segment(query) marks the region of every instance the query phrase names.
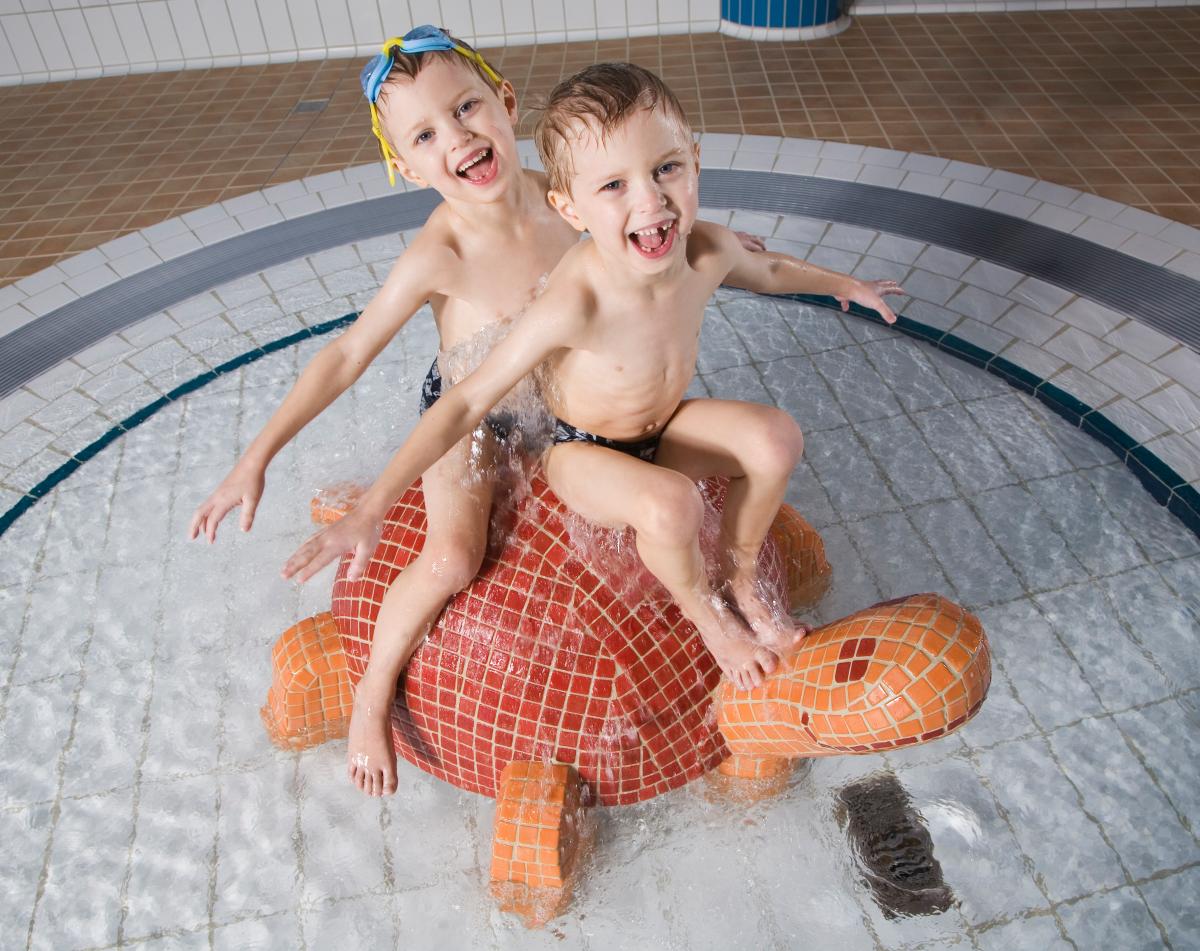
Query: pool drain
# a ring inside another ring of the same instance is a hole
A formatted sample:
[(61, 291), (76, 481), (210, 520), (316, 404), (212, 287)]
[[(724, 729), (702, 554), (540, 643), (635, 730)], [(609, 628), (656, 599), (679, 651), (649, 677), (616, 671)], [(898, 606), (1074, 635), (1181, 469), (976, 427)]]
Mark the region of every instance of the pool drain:
[(871, 776), (842, 788), (837, 813), (839, 825), (845, 830), (854, 849), (861, 874), (883, 914), (890, 919), (940, 913), (948, 909), (954, 901), (953, 891), (944, 883), (941, 867), (934, 855), (932, 840), (909, 796), (894, 774), (890, 772)]

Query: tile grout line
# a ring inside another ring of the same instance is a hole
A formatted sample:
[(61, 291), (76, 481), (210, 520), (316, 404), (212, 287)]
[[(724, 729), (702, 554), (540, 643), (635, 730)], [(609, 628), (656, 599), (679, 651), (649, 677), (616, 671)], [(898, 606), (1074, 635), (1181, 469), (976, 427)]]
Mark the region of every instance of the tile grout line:
[[(132, 816), (125, 866), (118, 894), (119, 912), (116, 941), (118, 947), (125, 942), (125, 927), (129, 912), (129, 891), (133, 876), (135, 849), (139, 828), (143, 773), (144, 766), (149, 753), (151, 737), (151, 712), (153, 707), (162, 635), (166, 623), (165, 585), (160, 583), (154, 611), (154, 635), (150, 653), (148, 683), (141, 724), (141, 743), (134, 765), (133, 779), (131, 784)], [(175, 466), (178, 471), (182, 454), (183, 433), (187, 413), (185, 406), (176, 427), (174, 441)], [(171, 479), (167, 507), (167, 528), (169, 533), (178, 498), (176, 488), (178, 481)], [(124, 473), (124, 451), (114, 479), (114, 492)], [(169, 550), (163, 565), (164, 581), (174, 559)]]

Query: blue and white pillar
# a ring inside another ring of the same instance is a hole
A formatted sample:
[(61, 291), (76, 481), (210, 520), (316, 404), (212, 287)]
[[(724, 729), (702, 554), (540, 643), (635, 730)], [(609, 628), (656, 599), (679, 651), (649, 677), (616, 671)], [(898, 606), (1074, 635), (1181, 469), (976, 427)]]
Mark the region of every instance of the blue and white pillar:
[(721, 0), (721, 18), (720, 32), (735, 37), (762, 41), (813, 40), (833, 35), (840, 32), (850, 25), (852, 19), (841, 12), (841, 0)]

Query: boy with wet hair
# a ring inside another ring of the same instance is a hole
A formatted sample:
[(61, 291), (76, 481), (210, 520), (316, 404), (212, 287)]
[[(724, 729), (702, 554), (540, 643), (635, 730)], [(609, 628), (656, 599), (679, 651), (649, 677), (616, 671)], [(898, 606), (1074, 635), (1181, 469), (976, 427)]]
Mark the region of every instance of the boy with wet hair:
[[(726, 676), (741, 690), (757, 686), (808, 629), (772, 612), (758, 592), (758, 553), (804, 445), (796, 422), (776, 408), (738, 401), (683, 398), (694, 373), (704, 306), (722, 282), (766, 293), (804, 292), (827, 295), (875, 309), (889, 322), (896, 320), (881, 295), (902, 292), (894, 282), (864, 282), (779, 253), (749, 253), (729, 229), (697, 219), (699, 151), (679, 103), (658, 77), (630, 63), (591, 66), (555, 87), (538, 126), (536, 140), (551, 181), (550, 201), (565, 223), (592, 238), (567, 250), (544, 291), (478, 368), (432, 407), (352, 513), (307, 541), (285, 565), (285, 574), (307, 577), (343, 552), (376, 537), (389, 505), (423, 469), (470, 430), (517, 381), (545, 362), (548, 382), (544, 395), (556, 419), (554, 442), (542, 460), (547, 480), (557, 495), (576, 512), (602, 525), (634, 528), (639, 555), (695, 625)], [(711, 588), (698, 544), (704, 508), (695, 480), (713, 476), (730, 479), (720, 536), (719, 585)]]
[[(523, 169), (513, 133), (518, 118), (516, 91), (474, 49), (440, 29), (426, 26), (389, 40), (361, 72), (364, 94), (370, 104), (373, 127), (392, 181), (396, 172), (415, 185), (433, 187), (443, 199), (356, 322), (316, 354), (281, 405), (232, 470), (192, 517), (190, 537), (204, 534), (211, 543), (224, 516), (240, 503), (242, 531), (251, 529), (270, 460), (303, 428), (350, 386), (421, 306), (430, 302), (440, 337), (440, 352), (424, 381), (420, 405), (424, 413), (443, 393), (447, 356), (471, 352), (531, 302), (540, 282), (578, 237), (547, 202), (545, 174)], [(399, 673), (448, 600), (475, 577), (484, 556), (493, 492), (490, 464), (504, 430), (498, 425), (463, 434), (421, 468), (428, 527), (424, 548), (389, 588), (380, 608), (369, 664), (357, 688), (348, 739), (348, 771), (351, 781), (369, 795), (391, 794), (396, 789), (396, 758), (391, 736), (390, 713)], [(366, 539), (356, 549), (350, 577), (361, 576), (376, 544)]]

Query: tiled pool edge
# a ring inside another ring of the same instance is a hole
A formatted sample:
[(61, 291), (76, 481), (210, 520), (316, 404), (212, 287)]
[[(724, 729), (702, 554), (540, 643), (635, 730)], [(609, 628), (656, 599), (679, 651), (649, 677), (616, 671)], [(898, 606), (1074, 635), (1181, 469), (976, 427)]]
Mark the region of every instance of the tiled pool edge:
[[(1103, 307), (1084, 290), (1066, 288), (996, 264), (985, 247), (966, 255), (932, 244), (923, 252), (884, 220), (877, 240), (859, 244), (870, 222), (842, 222), (846, 183), (875, 186), (866, 190), (886, 203), (890, 192), (903, 208), (916, 196), (954, 206), (957, 212), (1035, 224), (1073, 237), (1068, 243), (1093, 247), (1099, 255), (1127, 257), (1146, 270), (1192, 280), (1173, 297), (1175, 313), (1200, 312), (1200, 231), (1084, 193), (964, 163), (862, 146), (761, 136), (704, 133), (701, 137), (705, 172), (736, 187), (709, 188), (714, 220), (773, 238), (768, 245), (862, 277), (877, 277), (896, 266), (913, 281), (911, 313), (949, 344), (980, 348), (1008, 378), (1033, 378), (1040, 393), (1060, 395), (1055, 404), (1073, 406), (1073, 425), (1122, 434), (1113, 445), (1152, 481), (1160, 501), (1170, 502), (1181, 477), (1200, 490), (1200, 352), (1149, 327), (1138, 315)], [(0, 447), (8, 455), (0, 469), (0, 503), (11, 506), (105, 431), (186, 379), (275, 336), (365, 307), (366, 298), (346, 297), (347, 269), (334, 275), (342, 286), (335, 288), (314, 256), (310, 261), (332, 304), (296, 314), (273, 278), (260, 288), (268, 297), (234, 308), (253, 294), (229, 298), (221, 285), (201, 297), (220, 300), (228, 342), (200, 331), (200, 296), (131, 324), (83, 355), (76, 354), (14, 394), (9, 424), (0, 423)], [(429, 205), (428, 194), (391, 192), (373, 164), (277, 186), (166, 221), (77, 256), (0, 290), (0, 310), (27, 291), (31, 307), (61, 310), (66, 294), (79, 298), (117, 283), (123, 292), (151, 279), (159, 266), (236, 238), (269, 243), (271, 225), (295, 218), (347, 220), (397, 203), (358, 204), (388, 193), (405, 206)], [(787, 194), (792, 182), (817, 195), (829, 212), (825, 224), (771, 207), (770, 194)], [(366, 253), (354, 244), (352, 268), (380, 279), (400, 248), (382, 261), (379, 246)], [(291, 328), (256, 332), (263, 319), (249, 312), (265, 300), (268, 310), (277, 295), (280, 320)], [(538, 165), (528, 139), (518, 144), (527, 165)], [(119, 396), (136, 383), (143, 391), (130, 400)], [(118, 394), (114, 412), (99, 392)], [(1058, 257), (1056, 243), (1049, 243), (1045, 254)], [(245, 280), (262, 284), (266, 271)]]
[[(929, 343), (947, 353), (998, 376), (1016, 388), (1030, 394), (1066, 420), (1110, 448), (1154, 498), (1200, 538), (1200, 494), (1167, 464), (1096, 410), (1046, 380), (985, 349), (950, 333), (901, 315), (894, 327), (903, 334)], [(358, 313), (351, 313), (262, 344), (182, 383), (122, 420), (40, 481), (0, 517), (0, 537), (34, 505), (115, 440), (145, 422), (162, 409), (224, 375), (305, 340), (337, 330), (357, 319)], [(780, 297), (840, 311), (841, 307), (833, 298), (795, 294)], [(869, 322), (884, 324), (877, 314), (851, 303), (849, 312)]]
[(121, 436), (135, 428), (169, 405), (224, 375), (272, 354), (308, 339), (329, 333), (354, 321), (359, 314), (352, 313), (289, 334), (241, 354), (180, 384), (123, 419), (95, 440), (76, 453), (27, 492), (19, 501), (0, 516), (0, 537), (10, 528), (18, 518), (75, 472), (85, 463)]
[[(836, 142), (729, 133), (701, 133), (701, 166), (707, 170), (771, 172), (872, 185), (901, 192), (922, 194), (1025, 219), (1200, 281), (1200, 230), (1093, 194), (1012, 173), (926, 155)], [(240, 234), (252, 233), (269, 225), (392, 194), (419, 190), (402, 180), (390, 189), (378, 162), (275, 185), (172, 218), (65, 259), (37, 273), (0, 288), (0, 338), (74, 300), (154, 266)], [(540, 167), (532, 142), (523, 138), (517, 145), (526, 165)]]
[[(1016, 388), (1033, 396), (1069, 423), (1096, 439), (1113, 452), (1157, 502), (1177, 517), (1200, 538), (1200, 493), (1167, 463), (1096, 409), (1040, 376), (954, 334), (914, 320), (900, 314), (894, 328), (907, 335), (928, 342), (940, 350), (1000, 377)], [(803, 295), (781, 295), (786, 298), (831, 308), (839, 307), (833, 299)], [(883, 321), (873, 312), (851, 303), (850, 311), (860, 318), (883, 325)]]

